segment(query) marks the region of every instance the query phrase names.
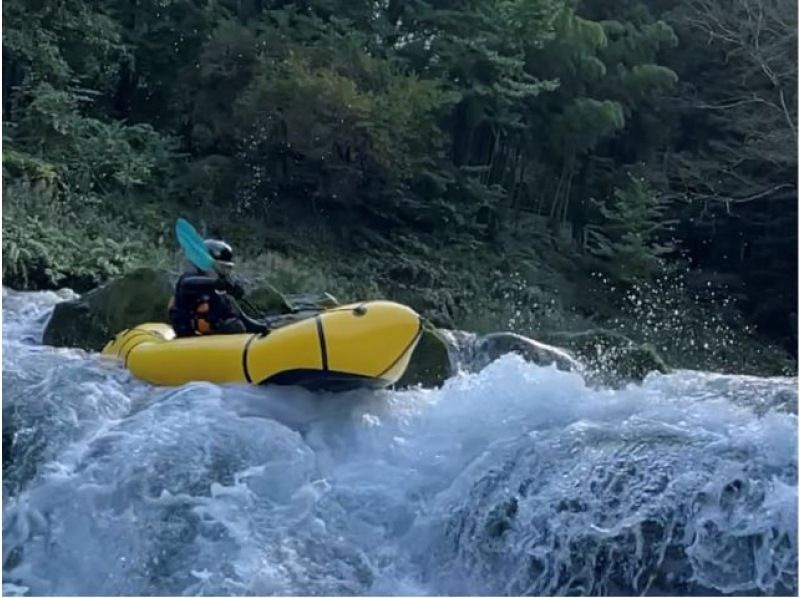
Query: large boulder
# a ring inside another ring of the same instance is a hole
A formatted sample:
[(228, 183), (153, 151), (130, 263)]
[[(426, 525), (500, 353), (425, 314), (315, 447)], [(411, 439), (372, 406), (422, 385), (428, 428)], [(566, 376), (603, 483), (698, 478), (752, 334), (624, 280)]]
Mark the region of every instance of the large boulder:
[(476, 370), (481, 369), (504, 354), (516, 353), (532, 363), (543, 366), (554, 364), (559, 369), (565, 371), (575, 371), (580, 369), (579, 363), (564, 350), (511, 332), (496, 332), (481, 336), (475, 340), (472, 351), (472, 358), (471, 369)]
[(424, 322), (420, 340), (412, 356), (408, 367), (404, 375), (398, 383), (398, 387), (407, 387), (419, 385), (430, 388), (440, 386), (453, 374), (447, 342), (440, 332), (429, 322)]
[(667, 374), (670, 369), (652, 345), (645, 343), (637, 343), (619, 332), (603, 329), (592, 329), (588, 331), (551, 333), (545, 337), (547, 341), (567, 348), (575, 354), (591, 373), (589, 377), (592, 381), (609, 384), (631, 381), (641, 381), (649, 373), (655, 371)]
[(257, 309), (260, 315), (279, 315), (304, 312), (316, 312), (338, 306), (338, 300), (328, 293), (307, 293), (283, 294), (270, 284), (261, 284), (247, 292), (246, 298), (247, 302)]
[(455, 328), (453, 316), (455, 309), (454, 299), (447, 290), (433, 290), (400, 283), (396, 283), (391, 289), (390, 295), (391, 299), (410, 307), (426, 318), (436, 326), (450, 329)]
[(173, 291), (173, 279), (167, 271), (140, 268), (113, 280), (73, 300), (57, 304), (44, 332), (43, 341), (46, 345), (75, 347), (97, 352), (118, 332), (145, 322), (168, 322), (168, 303)]
[(326, 292), (319, 293), (311, 292), (305, 293), (286, 294), (285, 299), (291, 310), (296, 312), (305, 311), (316, 311), (328, 309), (339, 306), (339, 301), (332, 295)]
[(286, 297), (271, 285), (267, 284), (262, 284), (247, 292), (246, 297), (247, 302), (251, 304), (259, 311), (259, 315), (278, 315), (291, 313), (292, 308)]
[(564, 371), (574, 371), (582, 369), (580, 364), (564, 350), (509, 332), (492, 333), (477, 337), (473, 334), (447, 330), (438, 330), (430, 322), (426, 322), (423, 327), (422, 337), (413, 355), (407, 371), (398, 384), (401, 387), (420, 385), (424, 387), (439, 387), (460, 368), (475, 372), (479, 371), (493, 361), (505, 354), (515, 352), (530, 362), (540, 365), (554, 365)]

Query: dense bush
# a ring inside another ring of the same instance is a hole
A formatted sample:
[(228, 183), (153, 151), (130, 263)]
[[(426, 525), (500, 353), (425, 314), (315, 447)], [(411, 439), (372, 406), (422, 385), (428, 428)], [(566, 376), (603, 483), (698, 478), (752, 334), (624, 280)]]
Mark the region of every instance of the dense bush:
[[(31, 206), (18, 205), (13, 193), (7, 190), (2, 217), (3, 234), (2, 239), (3, 262), (2, 271), (4, 283), (16, 288), (27, 289), (55, 288), (68, 286), (79, 291), (88, 290), (109, 279), (143, 264), (166, 264), (170, 258), (169, 252), (154, 243), (147, 235), (128, 230), (126, 222), (109, 220), (107, 216), (83, 212), (83, 217), (72, 214), (53, 214), (53, 209), (46, 212)], [(126, 230), (122, 236), (119, 230)]]

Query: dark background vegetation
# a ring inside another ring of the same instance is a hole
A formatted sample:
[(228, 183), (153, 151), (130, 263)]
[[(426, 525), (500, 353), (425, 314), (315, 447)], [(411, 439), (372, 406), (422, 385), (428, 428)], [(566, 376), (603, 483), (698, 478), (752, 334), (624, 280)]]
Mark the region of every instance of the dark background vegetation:
[(90, 287), (141, 263), (178, 265), (172, 226), (178, 214), (233, 242), (244, 259), (242, 271), (268, 276), (278, 285), (329, 290), (350, 299), (382, 295), (410, 303), (443, 325), (477, 330), (504, 327), (535, 335), (549, 330), (611, 327), (656, 344), (677, 365), (769, 372), (786, 370), (785, 352), (797, 353), (797, 8), (795, 0), (272, 0), (32, 0), (3, 3), (3, 283), (17, 288)]

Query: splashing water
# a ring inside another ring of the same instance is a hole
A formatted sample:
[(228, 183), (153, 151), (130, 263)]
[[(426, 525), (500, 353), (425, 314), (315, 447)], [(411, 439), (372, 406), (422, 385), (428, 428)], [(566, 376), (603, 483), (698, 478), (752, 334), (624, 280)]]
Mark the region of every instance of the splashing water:
[(150, 387), (132, 379), (125, 371), (85, 352), (44, 347), (37, 343), (48, 311), (63, 295), (4, 292), (3, 378), (3, 588), (5, 594), (240, 594), (787, 594), (797, 593), (797, 379), (725, 376), (689, 371), (651, 378), (618, 391), (589, 389), (580, 376), (528, 364), (511, 354), (478, 372), (450, 379), (442, 389), (320, 394), (289, 388), (256, 388), (198, 383), (170, 389)]

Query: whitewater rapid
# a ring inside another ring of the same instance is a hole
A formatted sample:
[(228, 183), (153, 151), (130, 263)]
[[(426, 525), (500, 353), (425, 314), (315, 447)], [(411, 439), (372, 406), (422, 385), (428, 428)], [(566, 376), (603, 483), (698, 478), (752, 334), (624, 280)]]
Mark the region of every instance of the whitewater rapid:
[(202, 383), (167, 389), (147, 386), (92, 353), (41, 346), (41, 332), (52, 306), (70, 293), (20, 293), (3, 290), (3, 589), (5, 594), (120, 595), (367, 594), (371, 595), (492, 594), (797, 594), (797, 379), (726, 376), (690, 371), (650, 376), (644, 383), (619, 390), (590, 389), (579, 375), (532, 365), (509, 354), (477, 373), (453, 377), (442, 389), (318, 394), (292, 388), (223, 387)]

